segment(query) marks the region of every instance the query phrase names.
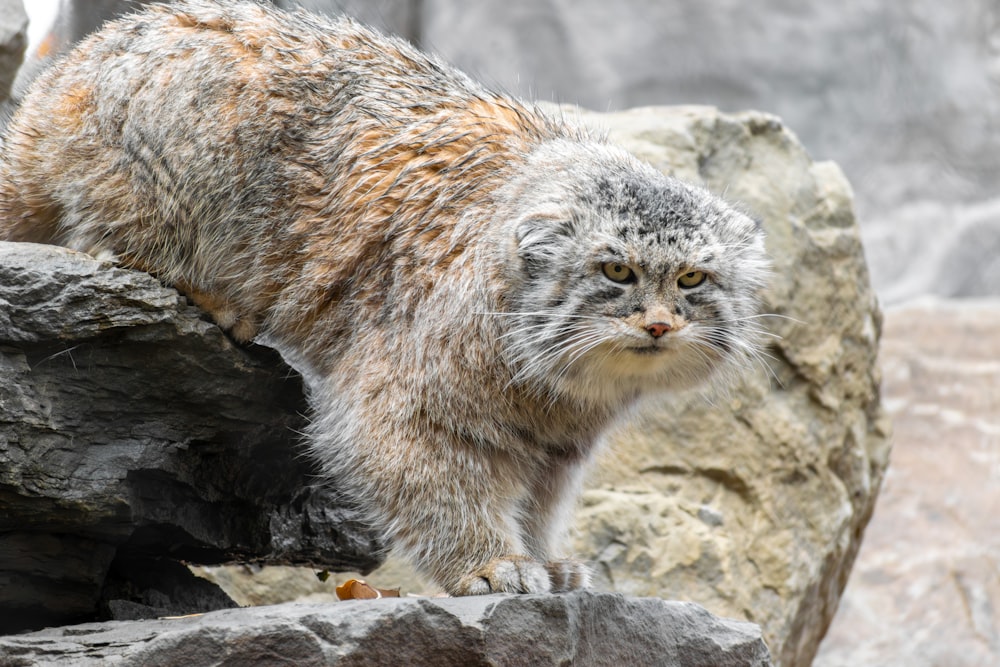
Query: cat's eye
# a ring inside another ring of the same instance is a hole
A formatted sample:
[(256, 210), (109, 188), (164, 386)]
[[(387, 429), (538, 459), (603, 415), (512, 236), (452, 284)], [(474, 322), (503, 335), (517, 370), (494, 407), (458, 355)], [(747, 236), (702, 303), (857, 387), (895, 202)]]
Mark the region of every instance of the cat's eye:
[(614, 262), (607, 262), (602, 265), (602, 271), (607, 278), (615, 282), (622, 283), (629, 283), (635, 281), (635, 275), (632, 269), (626, 265)]
[(681, 275), (678, 279), (678, 285), (682, 288), (686, 288), (688, 289), (696, 287), (704, 282), (707, 276), (703, 271), (693, 271)]

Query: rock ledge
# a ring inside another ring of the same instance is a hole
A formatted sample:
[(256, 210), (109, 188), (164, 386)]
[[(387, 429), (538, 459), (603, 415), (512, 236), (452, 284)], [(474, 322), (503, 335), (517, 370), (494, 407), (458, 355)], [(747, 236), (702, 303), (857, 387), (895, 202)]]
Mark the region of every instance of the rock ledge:
[(758, 625), (715, 617), (697, 604), (648, 598), (631, 598), (609, 593), (580, 592), (564, 595), (489, 596), (460, 598), (401, 598), (345, 602), (325, 605), (292, 604), (225, 610), (188, 618), (102, 623), (57, 628), (0, 639), (0, 666), (71, 665), (82, 667), (105, 664), (175, 666), (234, 664), (245, 665), (371, 665), (404, 664), (413, 666), (536, 665), (585, 665), (763, 667), (772, 664)]

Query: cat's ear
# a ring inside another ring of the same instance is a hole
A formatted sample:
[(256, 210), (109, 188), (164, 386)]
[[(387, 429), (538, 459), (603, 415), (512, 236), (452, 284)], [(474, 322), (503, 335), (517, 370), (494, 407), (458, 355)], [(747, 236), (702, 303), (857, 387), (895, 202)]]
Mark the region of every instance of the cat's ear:
[(515, 226), (515, 238), (517, 246), (517, 253), (529, 275), (535, 276), (557, 256), (558, 241), (567, 239), (571, 234), (572, 225), (566, 218), (556, 215), (547, 215), (546, 214), (527, 216)]

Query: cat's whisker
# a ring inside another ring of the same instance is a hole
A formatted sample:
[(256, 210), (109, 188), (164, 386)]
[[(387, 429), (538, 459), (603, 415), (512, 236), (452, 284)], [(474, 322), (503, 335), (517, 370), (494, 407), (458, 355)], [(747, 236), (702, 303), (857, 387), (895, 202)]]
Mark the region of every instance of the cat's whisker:
[(581, 358), (591, 350), (603, 343), (608, 342), (608, 336), (599, 333), (595, 333), (574, 343), (576, 349), (571, 351), (564, 363), (564, 367), (562, 371), (563, 375)]
[[(562, 362), (562, 366), (554, 376), (556, 386), (563, 381), (576, 363), (578, 361), (589, 354), (594, 349), (602, 345), (610, 342), (613, 346), (616, 342), (605, 334), (598, 332), (592, 332), (573, 342), (576, 349), (569, 352), (569, 357)], [(551, 402), (547, 409), (551, 409), (551, 405), (555, 400), (557, 395), (553, 393)]]
[(767, 318), (779, 319), (802, 325), (807, 326), (809, 323), (790, 316), (774, 313), (762, 313), (760, 314), (750, 315), (731, 319), (732, 322), (738, 322), (760, 320)]
[(474, 313), (478, 315), (498, 316), (515, 317), (545, 317), (551, 320), (568, 319), (594, 320), (601, 321), (608, 321), (608, 316), (592, 316), (554, 311), (513, 311), (509, 312), (497, 311), (481, 311)]
[[(766, 360), (776, 361), (774, 357), (742, 337), (727, 336), (723, 330), (716, 328), (712, 328), (700, 332), (692, 339), (713, 347), (718, 347), (722, 344), (733, 350), (727, 356), (734, 367), (743, 372), (752, 372), (755, 368), (763, 367), (771, 378), (779, 385), (782, 383)], [(766, 334), (766, 332), (756, 332), (760, 334)]]

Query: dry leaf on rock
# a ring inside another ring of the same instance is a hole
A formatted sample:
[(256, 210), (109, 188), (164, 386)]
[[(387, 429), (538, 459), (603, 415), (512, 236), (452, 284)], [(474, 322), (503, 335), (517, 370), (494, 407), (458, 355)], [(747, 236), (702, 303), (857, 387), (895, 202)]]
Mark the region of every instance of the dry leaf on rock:
[(386, 597), (400, 597), (400, 593), (398, 589), (379, 589), (372, 586), (362, 580), (351, 579), (336, 588), (336, 594), (340, 600), (363, 599), (376, 599)]

